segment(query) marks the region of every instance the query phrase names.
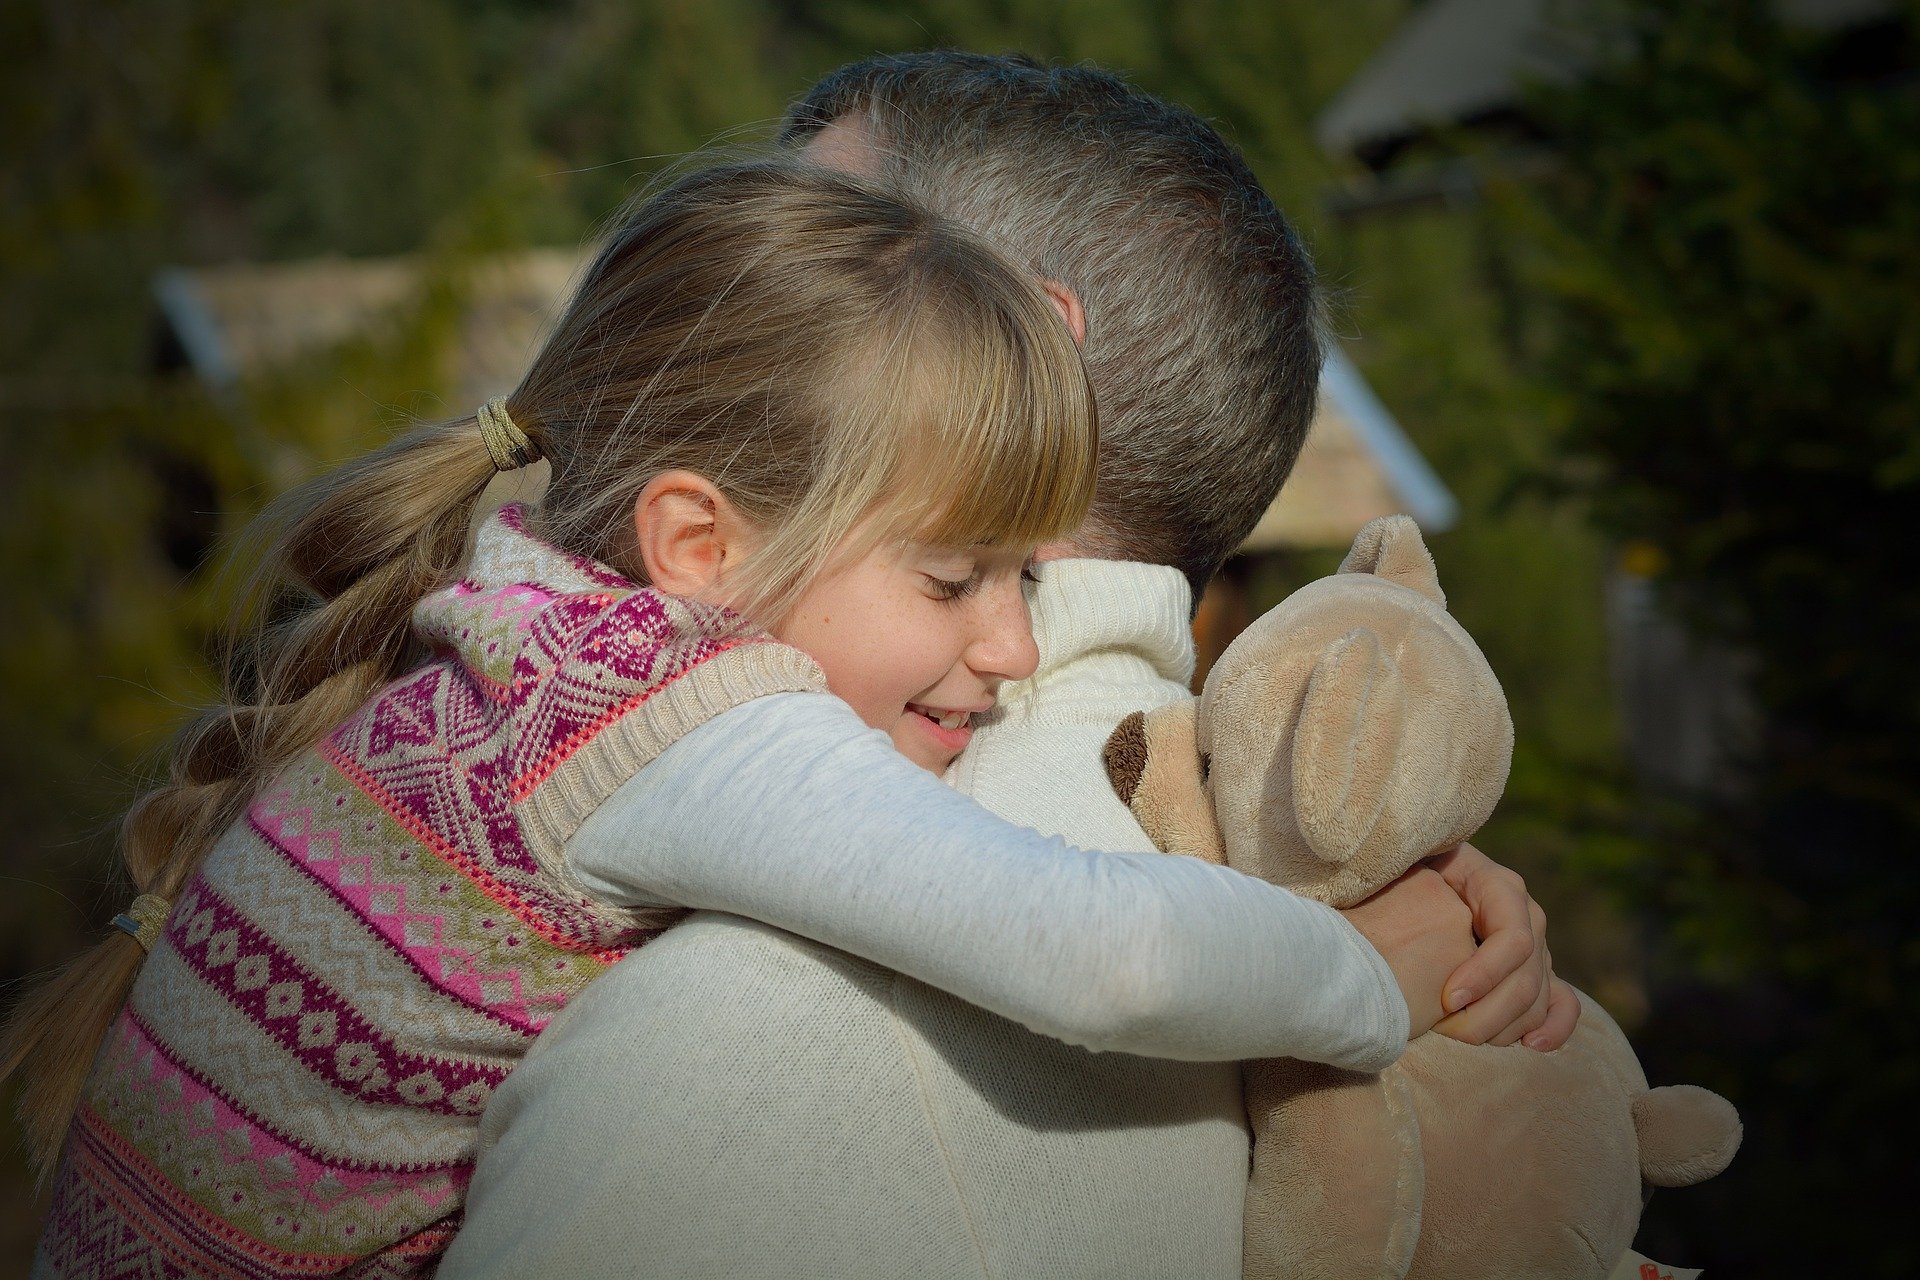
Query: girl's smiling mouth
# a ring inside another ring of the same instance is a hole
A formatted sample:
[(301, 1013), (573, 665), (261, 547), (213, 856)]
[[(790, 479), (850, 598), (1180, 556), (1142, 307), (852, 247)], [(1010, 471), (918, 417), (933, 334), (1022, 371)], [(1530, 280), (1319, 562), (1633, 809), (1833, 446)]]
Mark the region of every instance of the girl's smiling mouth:
[(932, 721), (942, 729), (950, 731), (968, 727), (974, 713), (966, 710), (951, 710), (932, 707), (921, 704), (907, 704), (909, 710)]
[(977, 712), (973, 710), (940, 708), (911, 702), (906, 708), (910, 717), (950, 761), (967, 747), (972, 737), (972, 721)]

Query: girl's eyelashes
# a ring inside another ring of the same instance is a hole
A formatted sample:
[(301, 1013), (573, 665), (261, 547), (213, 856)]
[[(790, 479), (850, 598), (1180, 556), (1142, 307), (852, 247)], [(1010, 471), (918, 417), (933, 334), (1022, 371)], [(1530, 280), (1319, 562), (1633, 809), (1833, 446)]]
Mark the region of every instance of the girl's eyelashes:
[(977, 571), (962, 579), (949, 579), (930, 574), (926, 575), (932, 593), (936, 599), (952, 601), (974, 594), (982, 583), (982, 576)]
[[(920, 570), (928, 585), (929, 594), (942, 601), (955, 601), (974, 595), (991, 579), (996, 579), (1010, 571), (1012, 565), (996, 556), (983, 558), (971, 553), (963, 555), (937, 555), (922, 563)], [(1028, 560), (1019, 567), (1019, 578), (1024, 582), (1039, 582), (1034, 563)]]

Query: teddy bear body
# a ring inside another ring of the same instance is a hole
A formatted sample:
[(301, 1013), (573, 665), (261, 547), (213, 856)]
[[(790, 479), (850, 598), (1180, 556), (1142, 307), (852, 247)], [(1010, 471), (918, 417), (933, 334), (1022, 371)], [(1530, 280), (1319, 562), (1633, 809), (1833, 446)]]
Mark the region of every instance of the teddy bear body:
[(1484, 1277), (1605, 1277), (1632, 1243), (1642, 1203), (1643, 1177), (1633, 1101), (1651, 1095), (1626, 1039), (1604, 1011), (1589, 1001), (1569, 1043), (1552, 1054), (1460, 1043), (1432, 1033), (1412, 1042), (1401, 1060), (1376, 1077), (1285, 1059), (1246, 1064), (1244, 1074), (1248, 1110), (1257, 1136), (1246, 1212), (1246, 1275), (1387, 1276), (1423, 1280), (1479, 1280)]
[[(1451, 1280), (1473, 1277), (1605, 1277), (1632, 1242), (1647, 1185), (1683, 1186), (1714, 1175), (1730, 1160), (1741, 1136), (1737, 1116), (1722, 1098), (1689, 1085), (1650, 1090), (1629, 1044), (1608, 1015), (1589, 999), (1573, 1038), (1555, 1053), (1462, 1044), (1430, 1032), (1412, 1042), (1399, 1062), (1376, 1076), (1287, 1060), (1247, 1063), (1242, 1074), (1254, 1144), (1245, 1220), (1245, 1276)], [(1431, 558), (1411, 520), (1392, 516), (1364, 528), (1337, 576), (1306, 585), (1240, 635), (1214, 667), (1198, 700), (1127, 719), (1110, 738), (1105, 759), (1116, 789), (1161, 849), (1216, 861), (1339, 908), (1359, 903), (1420, 861), (1469, 837), (1491, 814), (1506, 780), (1513, 735), (1504, 695), (1479, 649), (1447, 611)]]

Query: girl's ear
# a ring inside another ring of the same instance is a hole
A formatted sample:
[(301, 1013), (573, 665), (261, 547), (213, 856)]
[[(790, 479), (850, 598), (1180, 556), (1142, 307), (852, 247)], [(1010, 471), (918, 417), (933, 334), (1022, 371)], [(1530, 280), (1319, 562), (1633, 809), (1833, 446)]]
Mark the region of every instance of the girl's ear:
[(744, 548), (747, 529), (736, 510), (709, 480), (689, 470), (671, 470), (656, 476), (643, 488), (635, 503), (634, 518), (637, 547), (649, 584), (665, 593), (723, 603), (729, 554), (737, 561)]

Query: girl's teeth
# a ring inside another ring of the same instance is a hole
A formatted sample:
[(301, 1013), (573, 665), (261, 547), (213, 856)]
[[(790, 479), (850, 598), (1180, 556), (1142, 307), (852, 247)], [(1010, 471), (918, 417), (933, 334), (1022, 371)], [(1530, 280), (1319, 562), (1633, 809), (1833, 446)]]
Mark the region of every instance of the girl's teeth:
[(939, 717), (938, 722), (942, 728), (950, 730), (956, 729), (966, 724), (969, 718), (969, 713), (963, 712), (950, 712)]

